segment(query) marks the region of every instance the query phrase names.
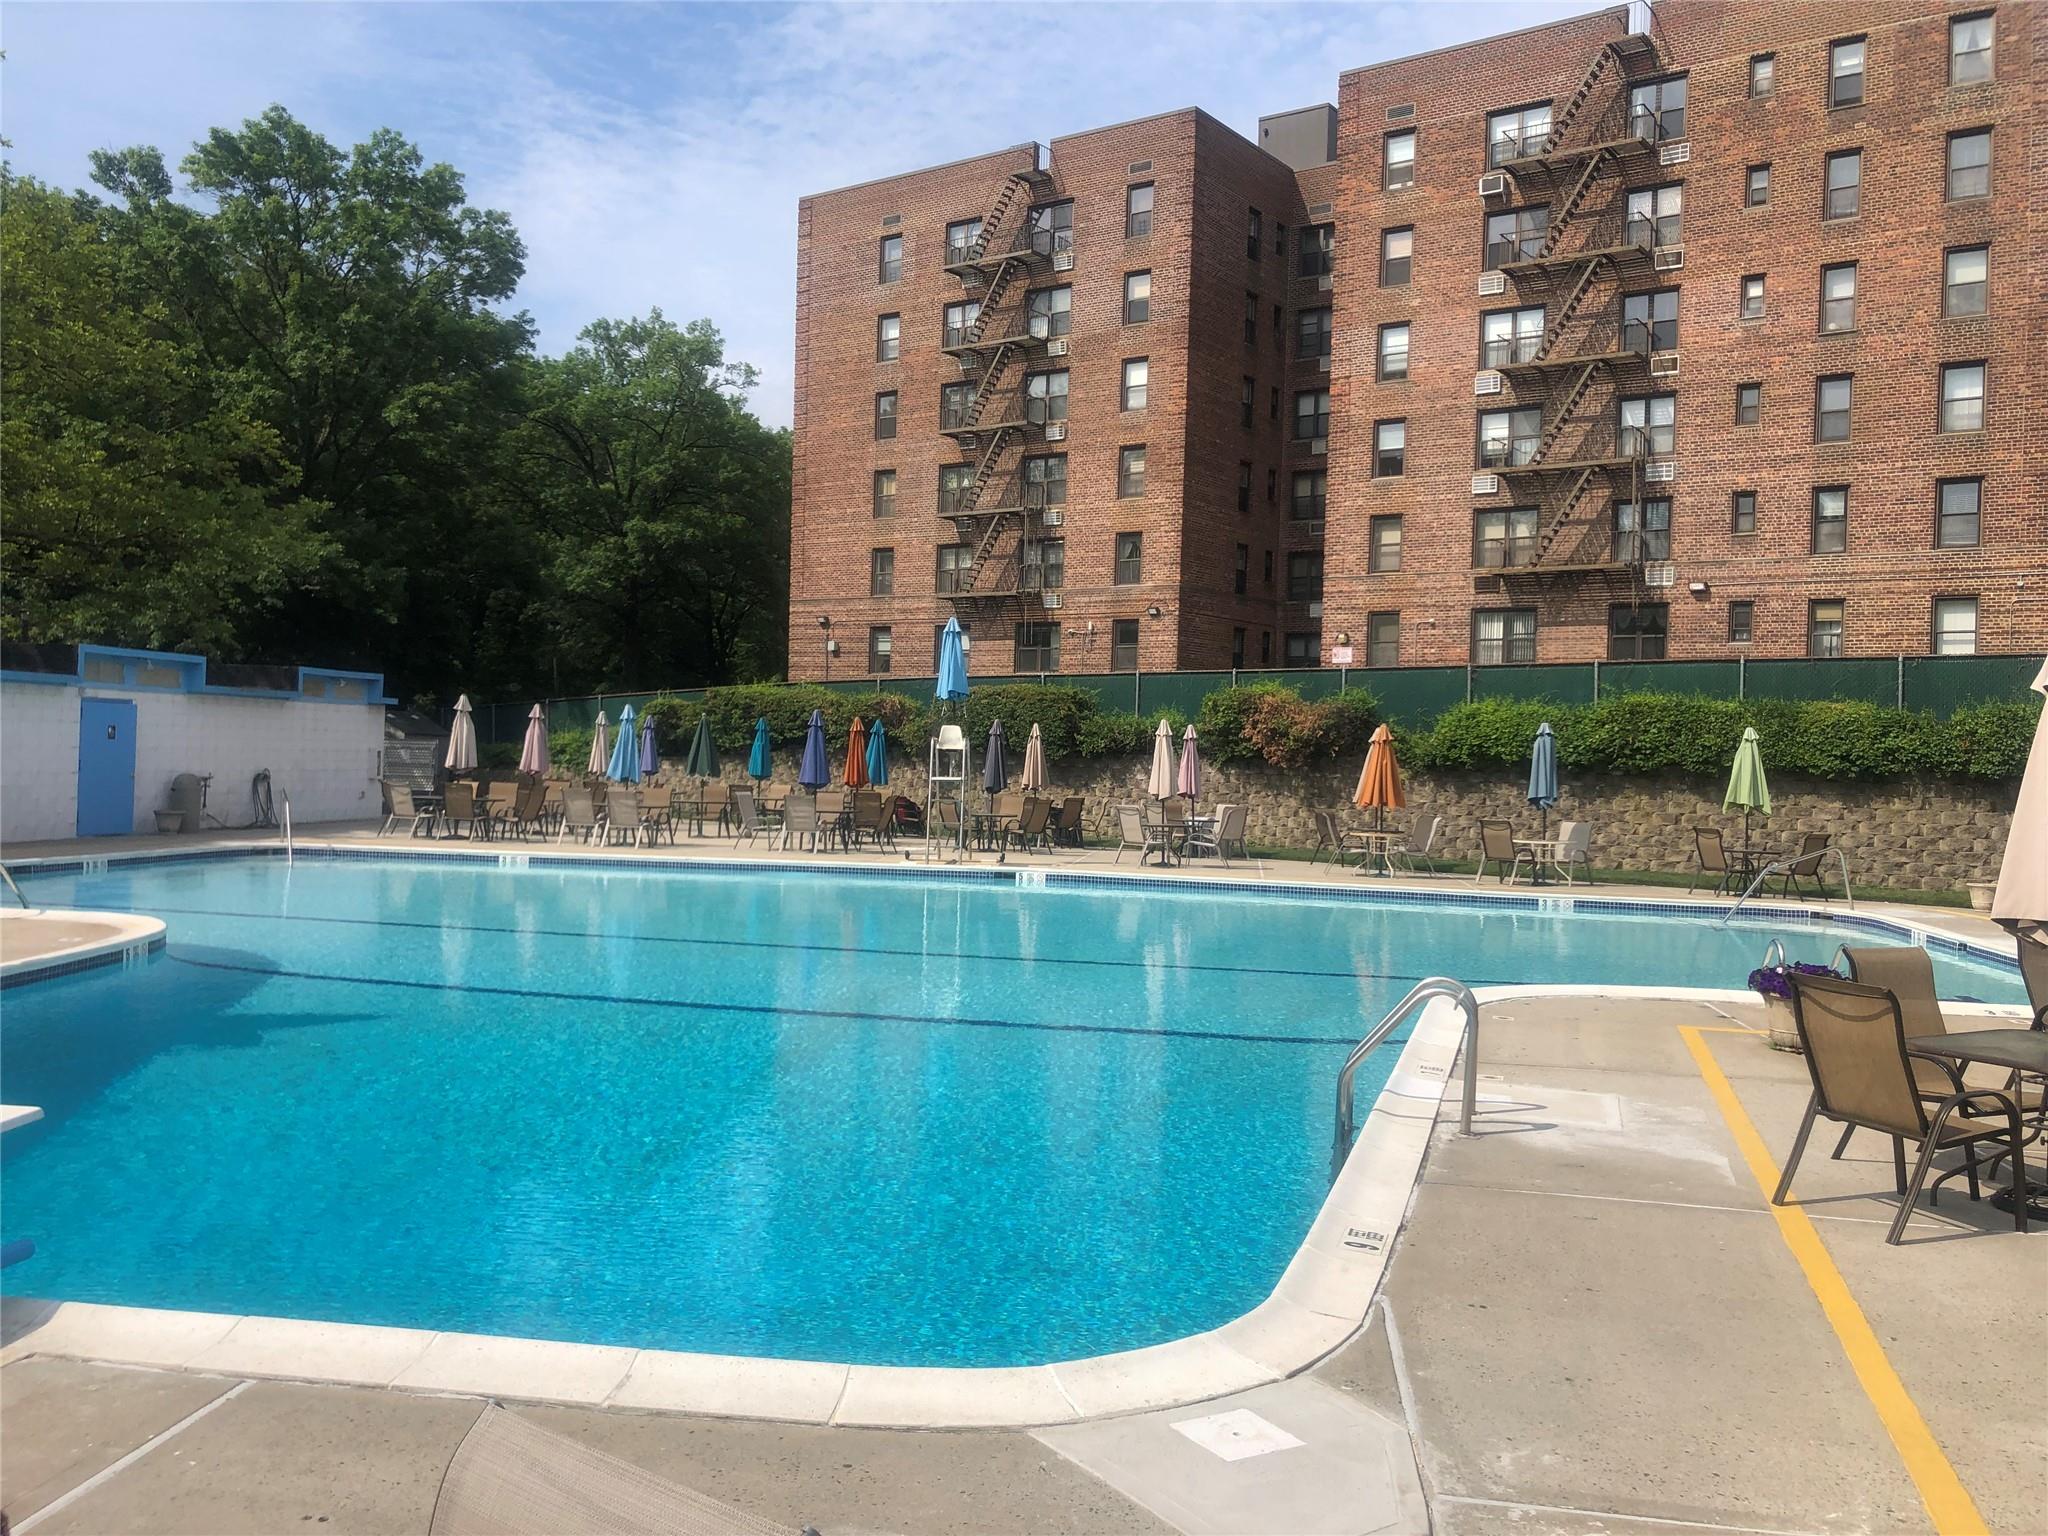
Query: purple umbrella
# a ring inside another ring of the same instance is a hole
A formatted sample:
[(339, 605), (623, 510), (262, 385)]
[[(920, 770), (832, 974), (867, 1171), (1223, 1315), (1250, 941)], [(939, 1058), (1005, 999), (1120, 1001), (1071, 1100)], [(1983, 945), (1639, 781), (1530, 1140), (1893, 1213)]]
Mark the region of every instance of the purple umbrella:
[(659, 760), (655, 742), (655, 727), (651, 715), (643, 715), (639, 746), (639, 761), (641, 776), (651, 778), (659, 769)]

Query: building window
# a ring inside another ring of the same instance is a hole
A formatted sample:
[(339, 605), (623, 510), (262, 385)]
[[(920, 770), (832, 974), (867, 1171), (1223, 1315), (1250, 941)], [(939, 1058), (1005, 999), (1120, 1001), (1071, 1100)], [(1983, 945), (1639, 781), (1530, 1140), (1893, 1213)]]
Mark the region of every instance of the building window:
[(946, 265), (951, 266), (962, 264), (978, 255), (982, 231), (982, 221), (979, 217), (948, 223), (946, 230)]
[(1303, 228), (1300, 232), (1298, 258), (1298, 275), (1305, 277), (1320, 277), (1329, 275), (1333, 271), (1334, 253), (1334, 224), (1319, 224)]
[(876, 548), (871, 550), (870, 579), (870, 596), (893, 596), (894, 554), (893, 548)]
[(1371, 518), (1369, 529), (1368, 571), (1373, 574), (1397, 573), (1402, 567), (1402, 519), (1400, 515), (1382, 515)]
[(1630, 192), (1625, 202), (1624, 239), (1626, 244), (1639, 248), (1646, 246), (1661, 248), (1676, 246), (1682, 244), (1683, 188), (1679, 183)]
[(1848, 488), (1844, 486), (1817, 488), (1813, 492), (1811, 550), (1814, 554), (1841, 553), (1846, 550), (1846, 535), (1848, 516)]
[(1323, 590), (1323, 556), (1321, 551), (1293, 551), (1287, 555), (1287, 582), (1286, 593), (1288, 601), (1313, 601), (1321, 598)]
[(1519, 567), (1529, 564), (1533, 556), (1537, 534), (1539, 509), (1535, 507), (1479, 510), (1474, 513), (1473, 563), (1474, 568), (1493, 569)]
[(867, 671), (872, 674), (884, 674), (890, 672), (892, 656), (892, 630), (890, 626), (871, 626), (868, 632), (868, 654)]
[(1939, 413), (1939, 430), (1945, 433), (1977, 431), (1983, 429), (1986, 386), (1986, 365), (1980, 362), (1944, 365), (1940, 374)]
[(1738, 319), (1751, 320), (1763, 318), (1765, 311), (1765, 276), (1761, 274), (1752, 274), (1741, 277), (1738, 313)]
[(888, 284), (896, 282), (902, 277), (904, 242), (901, 234), (883, 237), (879, 244), (878, 271), (878, 284)]
[(1263, 553), (1263, 584), (1270, 589), (1273, 584), (1274, 574), (1274, 551), (1268, 547)]
[(1139, 621), (1135, 619), (1118, 619), (1111, 622), (1111, 667), (1113, 671), (1136, 671), (1139, 663)]
[(1040, 591), (1058, 591), (1063, 587), (1065, 540), (1056, 538), (1023, 542), (1021, 546), (1021, 558), (1024, 564), (1023, 587), (1029, 591), (1033, 580)]
[(1284, 665), (1291, 667), (1312, 667), (1318, 665), (1320, 660), (1320, 631), (1288, 632), (1284, 640)]
[(1835, 108), (1859, 105), (1864, 101), (1865, 42), (1861, 37), (1836, 42), (1830, 45), (1829, 62), (1828, 107)]
[(1825, 180), (1823, 218), (1829, 220), (1854, 216), (1860, 211), (1861, 150), (1846, 150), (1827, 155), (1825, 163)]
[(1066, 369), (1026, 375), (1026, 415), (1028, 420), (1039, 425), (1052, 421), (1066, 421), (1068, 413), (1069, 375)]
[(1027, 328), (1034, 338), (1044, 339), (1068, 335), (1071, 329), (1072, 313), (1072, 290), (1070, 286), (1063, 286), (1034, 290), (1029, 293), (1027, 301)]
[(1480, 361), (1482, 367), (1491, 369), (1534, 360), (1542, 347), (1547, 313), (1545, 306), (1535, 305), (1516, 309), (1485, 312), (1481, 316)]
[(1981, 480), (1973, 478), (1937, 481), (1937, 520), (1935, 542), (1937, 548), (1977, 548), (1981, 540)]
[(940, 417), (941, 429), (945, 431), (957, 430), (966, 424), (967, 413), (974, 397), (975, 387), (972, 382), (960, 381), (941, 384), (940, 401)]
[(1293, 474), (1290, 514), (1294, 520), (1320, 521), (1326, 517), (1327, 475), (1325, 471), (1298, 471)]
[(1247, 345), (1255, 345), (1257, 340), (1257, 330), (1260, 305), (1260, 297), (1256, 292), (1246, 291), (1244, 298), (1243, 325), (1244, 340)]
[(1250, 511), (1253, 471), (1253, 467), (1249, 461), (1241, 461), (1239, 465), (1237, 485), (1237, 509), (1242, 513)]
[(897, 361), (900, 355), (901, 319), (899, 314), (886, 314), (878, 317), (877, 329), (876, 360), (880, 362)]
[(1126, 238), (1146, 236), (1151, 234), (1154, 199), (1154, 185), (1150, 183), (1128, 186), (1126, 201)]
[(1736, 425), (1755, 425), (1760, 422), (1761, 402), (1761, 383), (1749, 382), (1736, 385), (1734, 421)]
[(1398, 476), (1404, 474), (1406, 426), (1404, 418), (1376, 422), (1373, 468), (1374, 478)]
[(1302, 310), (1297, 316), (1298, 354), (1303, 359), (1329, 357), (1331, 353), (1333, 311), (1327, 307)]
[(1730, 532), (1735, 536), (1751, 535), (1757, 532), (1757, 493), (1752, 490), (1732, 492)]
[(1976, 246), (1949, 250), (1945, 254), (1942, 312), (1945, 317), (1960, 317), (1986, 314), (1988, 306), (1988, 247)]
[(1241, 426), (1245, 429), (1250, 429), (1254, 425), (1256, 390), (1255, 379), (1251, 376), (1244, 376), (1242, 380), (1241, 403)]
[(1260, 642), (1260, 662), (1262, 666), (1270, 664), (1272, 657), (1272, 634), (1270, 630), (1262, 630)]
[(1533, 460), (1540, 446), (1542, 431), (1542, 413), (1540, 405), (1486, 412), (1478, 414), (1475, 463), (1482, 468), (1497, 468), (1525, 464)]
[(1660, 457), (1675, 453), (1675, 394), (1664, 394), (1624, 398), (1619, 402), (1618, 425), (1618, 442), (1621, 453), (1629, 457), (1647, 456)]
[(1400, 190), (1413, 186), (1415, 177), (1416, 135), (1412, 130), (1385, 135), (1383, 143), (1383, 190)]
[(1249, 208), (1248, 213), (1246, 240), (1247, 259), (1255, 262), (1261, 259), (1263, 243), (1263, 227), (1261, 211), (1256, 208)]
[(1947, 141), (1946, 198), (1951, 201), (1988, 196), (1990, 191), (1990, 173), (1992, 130), (1985, 128), (1951, 134)]
[(1117, 494), (1119, 498), (1137, 497), (1144, 493), (1146, 473), (1146, 445), (1129, 445), (1121, 448), (1119, 452)]
[(1821, 272), (1820, 330), (1824, 333), (1843, 332), (1855, 329), (1856, 321), (1855, 313), (1857, 276), (1857, 264), (1852, 262), (1824, 267)]
[(1041, 622), (1020, 622), (1015, 625), (1013, 651), (1013, 671), (1017, 673), (1045, 673), (1058, 671), (1060, 655), (1060, 627), (1057, 623)]
[(1405, 285), (1410, 281), (1414, 238), (1412, 226), (1383, 230), (1381, 243), (1380, 266), (1380, 287)]
[(965, 510), (968, 494), (972, 485), (976, 467), (972, 462), (943, 464), (939, 467), (937, 478), (937, 512), (941, 517), (957, 515)]
[(1808, 656), (1816, 658), (1839, 658), (1843, 655), (1844, 602), (1840, 600), (1815, 600), (1809, 603), (1808, 638)]
[(1319, 441), (1327, 439), (1329, 426), (1329, 390), (1298, 392), (1295, 399), (1294, 439), (1299, 442)]
[[(1409, 370), (1410, 326), (1406, 323), (1381, 325), (1378, 332), (1377, 365), (1377, 378), (1382, 381), (1406, 380)], [(1327, 421), (1327, 410), (1323, 413)]]
[(1123, 411), (1143, 410), (1147, 403), (1149, 372), (1149, 360), (1145, 358), (1124, 359), (1122, 370), (1121, 402)]
[(1399, 665), (1399, 642), (1400, 632), (1398, 612), (1375, 612), (1368, 615), (1366, 663), (1370, 667), (1393, 667)]
[(1276, 347), (1284, 356), (1285, 346), (1284, 321), (1284, 307), (1279, 304), (1273, 304), (1271, 315), (1271, 327)]
[(1498, 167), (1511, 161), (1541, 154), (1548, 148), (1551, 128), (1551, 104), (1544, 103), (1490, 113), (1486, 122), (1488, 167)]
[(1751, 644), (1753, 633), (1754, 604), (1752, 600), (1736, 600), (1729, 602), (1727, 610), (1727, 638), (1731, 644)]
[(1668, 625), (1668, 605), (1663, 603), (1610, 604), (1609, 615), (1607, 660), (1660, 660), (1665, 657)]
[(1645, 499), (1639, 506), (1628, 501), (1614, 504), (1612, 515), (1612, 547), (1615, 560), (1630, 563), (1670, 560), (1671, 501), (1667, 498)]
[(1476, 610), (1472, 613), (1472, 661), (1479, 665), (1493, 665), (1531, 663), (1536, 659), (1536, 610), (1529, 608)]
[(1957, 86), (1989, 80), (1993, 74), (1994, 16), (1989, 12), (1951, 19), (1949, 30), (1949, 85)]
[(962, 574), (972, 563), (973, 546), (964, 543), (939, 546), (936, 552), (934, 591), (940, 595), (952, 594), (963, 590), (960, 583)]
[(1271, 420), (1277, 423), (1280, 419), (1281, 395), (1281, 387), (1276, 384), (1271, 387), (1269, 393), (1269, 415)]
[(1836, 375), (1819, 378), (1816, 383), (1815, 442), (1842, 442), (1850, 439), (1853, 398), (1853, 375)]
[(1751, 56), (1749, 72), (1749, 95), (1753, 98), (1761, 98), (1773, 94), (1775, 87), (1775, 54), (1765, 53)]
[(1277, 503), (1278, 469), (1269, 466), (1267, 470), (1266, 490), (1268, 504)]
[(1679, 75), (1674, 77), (1633, 87), (1630, 94), (1630, 131), (1633, 136), (1659, 142), (1683, 139), (1686, 135), (1687, 76)]
[(970, 300), (945, 305), (942, 315), (942, 347), (955, 348), (967, 344), (969, 328), (979, 319), (980, 302)]
[(1933, 600), (1932, 651), (1937, 656), (1975, 654), (1977, 649), (1977, 628), (1978, 600), (1974, 597), (1946, 597)]
[(1028, 216), (1027, 227), (1032, 250), (1041, 254), (1072, 250), (1073, 241), (1073, 204), (1070, 199), (1032, 207)]
[(1232, 631), (1231, 664), (1233, 670), (1244, 668), (1246, 659), (1246, 630), (1242, 627), (1234, 627)]
[(1235, 544), (1233, 571), (1233, 590), (1236, 595), (1245, 595), (1247, 591), (1249, 564), (1249, 545), (1242, 543)]
[(1745, 206), (1756, 207), (1767, 205), (1769, 199), (1771, 167), (1769, 163), (1748, 166), (1746, 173), (1745, 194)]
[(897, 409), (898, 397), (895, 391), (877, 393), (875, 397), (874, 434), (876, 440), (893, 439), (897, 434)]
[(1518, 261), (1532, 259), (1539, 255), (1548, 235), (1548, 206), (1536, 206), (1489, 214), (1485, 221), (1483, 263), (1485, 270), (1493, 270)]
[(1126, 274), (1124, 282), (1123, 317), (1125, 324), (1136, 324), (1148, 321), (1152, 273), (1146, 270)]
[(1023, 461), (1024, 506), (1034, 509), (1063, 507), (1067, 500), (1067, 457), (1063, 454), (1031, 456)]
[(873, 516), (878, 519), (894, 517), (896, 508), (897, 478), (895, 469), (875, 470), (873, 477)]

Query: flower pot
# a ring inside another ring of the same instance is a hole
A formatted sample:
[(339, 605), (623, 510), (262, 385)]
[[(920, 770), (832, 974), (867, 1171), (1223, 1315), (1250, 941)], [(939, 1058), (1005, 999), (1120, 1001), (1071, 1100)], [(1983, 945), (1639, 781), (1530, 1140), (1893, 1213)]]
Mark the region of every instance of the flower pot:
[(1988, 912), (1992, 907), (1996, 889), (1996, 881), (1970, 881), (1965, 883), (1970, 896), (1972, 910), (1979, 912)]
[(1768, 1045), (1774, 1049), (1796, 1053), (1802, 1050), (1796, 1027), (1792, 1005), (1789, 999), (1765, 994), (1760, 997), (1764, 1006)]

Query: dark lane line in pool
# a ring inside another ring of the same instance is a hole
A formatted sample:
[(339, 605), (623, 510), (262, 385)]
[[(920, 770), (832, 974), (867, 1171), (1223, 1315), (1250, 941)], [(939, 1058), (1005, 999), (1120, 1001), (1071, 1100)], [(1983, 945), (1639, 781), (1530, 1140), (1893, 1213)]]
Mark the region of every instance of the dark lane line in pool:
[[(633, 942), (856, 955), (877, 955), (923, 959), (947, 959), (1028, 964), (1039, 963), (1262, 976), (1267, 975), (1346, 981), (1363, 980), (1420, 981), (1421, 973), (1389, 973), (1240, 966), (1198, 963), (1067, 956), (1032, 956), (1012, 954), (856, 946), (656, 934), (615, 934), (576, 930), (446, 922), (150, 906), (151, 914), (198, 915), (245, 920), (263, 920), (578, 939)], [(1499, 984), (1483, 978), (1469, 981), (1468, 985)]]
[(675, 1010), (860, 1022), (897, 1023), (1016, 1030), (1177, 1038), (1244, 1043), (1350, 1047), (1357, 1042), (1351, 1037), (1288, 1036), (1252, 1033), (1088, 1024), (1071, 1024), (986, 1018), (932, 1016), (733, 1003), (488, 986), (289, 970), (203, 960), (173, 953), (166, 957), (173, 963), (210, 970), (278, 978), (421, 991), (444, 992), (601, 1005), (621, 1004)]

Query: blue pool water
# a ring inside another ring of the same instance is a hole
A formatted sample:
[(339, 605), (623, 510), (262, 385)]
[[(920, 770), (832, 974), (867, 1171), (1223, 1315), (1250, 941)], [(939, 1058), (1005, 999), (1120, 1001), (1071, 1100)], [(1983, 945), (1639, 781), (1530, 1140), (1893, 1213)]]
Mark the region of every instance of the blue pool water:
[[(1262, 1301), (1299, 1244), (1327, 1188), (1333, 1078), (1350, 1044), (1418, 977), (1739, 986), (1773, 929), (1664, 918), (1570, 916), (1169, 891), (1019, 890), (1007, 884), (837, 875), (470, 868), (421, 862), (245, 859), (35, 877), (34, 900), (153, 913), (170, 923), (169, 952), (144, 966), (86, 973), (9, 991), (2, 1016), (7, 1099), (42, 1105), (47, 1120), (4, 1140), (5, 1235), (34, 1237), (40, 1252), (5, 1276), (9, 1290), (45, 1296), (747, 1354), (891, 1364), (1014, 1365), (1136, 1347), (1219, 1325)], [(2016, 975), (1939, 956), (1944, 994), (2018, 1000)], [(1825, 958), (1834, 936), (1788, 928), (1794, 958)], [(1360, 1077), (1367, 1104), (1397, 1054), (1390, 1045)]]

